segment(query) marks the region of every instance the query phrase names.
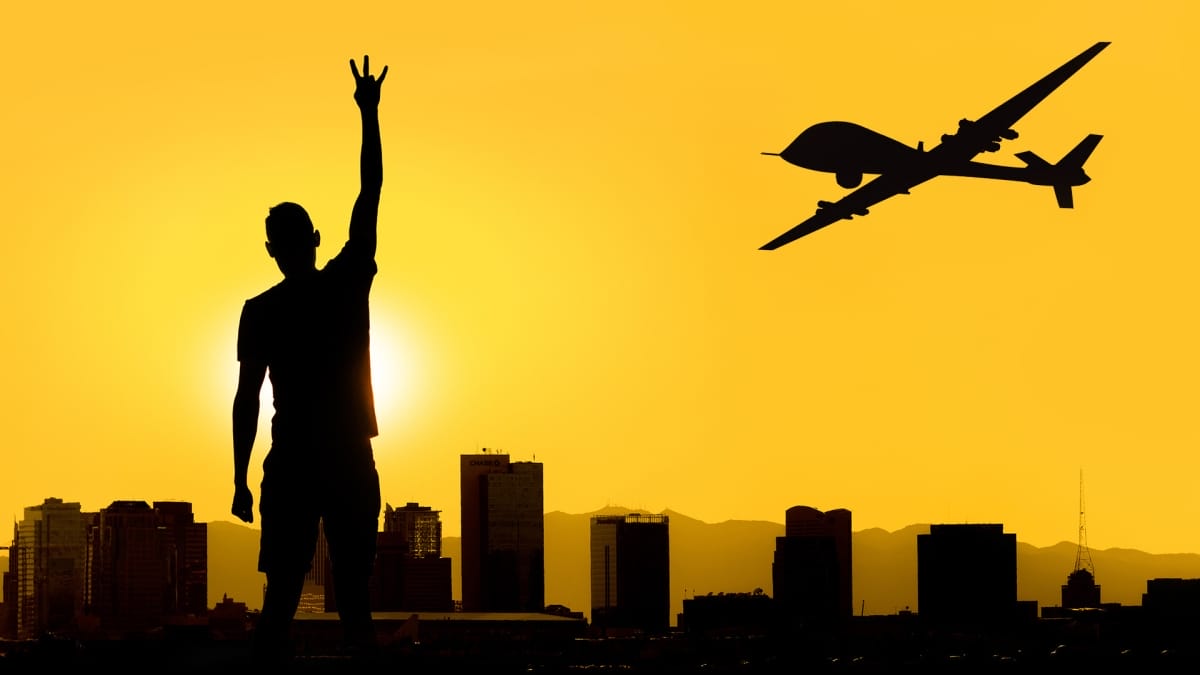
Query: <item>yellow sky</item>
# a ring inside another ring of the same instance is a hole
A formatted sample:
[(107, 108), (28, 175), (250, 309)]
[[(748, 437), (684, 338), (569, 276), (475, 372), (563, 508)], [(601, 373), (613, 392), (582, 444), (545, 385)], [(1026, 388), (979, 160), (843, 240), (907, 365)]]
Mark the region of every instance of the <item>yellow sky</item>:
[[(1089, 544), (1164, 552), (1200, 552), (1196, 413), (1200, 328), (1192, 308), (1200, 281), (1192, 198), (1200, 12), (1193, 3), (563, 3), (278, 3), (216, 2), (184, 7), (160, 3), (13, 4), (1, 29), (4, 264), (0, 271), (4, 387), (0, 391), (4, 454), (0, 513), (12, 516), (52, 495), (96, 510), (117, 499), (187, 499), (201, 520), (231, 520), (230, 406), (236, 374), (235, 331), (241, 303), (279, 279), (262, 246), (266, 208), (285, 199), (305, 204), (323, 235), (320, 263), (340, 247), (357, 187), (358, 120), (347, 61), (364, 55), (389, 68), (381, 109), (385, 169), (373, 330), (381, 434), (375, 442), (384, 500), (441, 509), (446, 534), (458, 534), (458, 456), (486, 446), (545, 463), (545, 508), (580, 514), (607, 505), (680, 512), (704, 520), (781, 519), (790, 505), (852, 509), (855, 529), (927, 522), (1001, 522), (1021, 540), (1041, 545), (1076, 539), (1079, 471), (1085, 472)], [(1104, 133), (1072, 210), (1057, 209), (1049, 187), (943, 177), (772, 253), (757, 248), (845, 192), (833, 179), (758, 153), (779, 150), (812, 122), (852, 120), (908, 143), (933, 145), (963, 117), (978, 117), (1098, 40), (1113, 44), (1015, 126), (1022, 136), (985, 160), (1014, 165), (1023, 149), (1055, 161), (1089, 133)], [(251, 466), (254, 485), (266, 450), (268, 402)]]

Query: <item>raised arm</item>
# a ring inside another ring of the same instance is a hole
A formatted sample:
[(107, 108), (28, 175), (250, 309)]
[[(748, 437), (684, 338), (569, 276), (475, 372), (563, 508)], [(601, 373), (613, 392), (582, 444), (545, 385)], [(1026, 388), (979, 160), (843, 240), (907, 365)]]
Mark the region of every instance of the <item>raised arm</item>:
[(360, 110), (362, 125), (362, 136), (360, 162), (360, 191), (353, 208), (349, 230), (350, 243), (373, 258), (376, 250), (378, 208), (383, 178), (382, 154), (378, 113), (381, 86), (386, 76), (388, 69), (386, 65), (377, 77), (370, 74), (369, 57), (364, 55), (361, 75), (354, 60), (350, 59), (350, 67), (356, 82), (354, 98)]

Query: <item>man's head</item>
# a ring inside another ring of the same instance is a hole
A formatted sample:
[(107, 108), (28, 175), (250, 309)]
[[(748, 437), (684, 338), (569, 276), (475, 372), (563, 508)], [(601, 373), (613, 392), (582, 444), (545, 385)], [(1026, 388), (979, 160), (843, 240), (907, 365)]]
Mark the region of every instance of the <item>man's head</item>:
[(298, 204), (290, 202), (282, 202), (271, 208), (265, 221), (267, 238), (266, 247), (269, 255), (274, 258), (280, 270), (285, 277), (315, 269), (315, 258), (316, 248), (320, 242), (320, 234), (315, 228), (306, 210)]

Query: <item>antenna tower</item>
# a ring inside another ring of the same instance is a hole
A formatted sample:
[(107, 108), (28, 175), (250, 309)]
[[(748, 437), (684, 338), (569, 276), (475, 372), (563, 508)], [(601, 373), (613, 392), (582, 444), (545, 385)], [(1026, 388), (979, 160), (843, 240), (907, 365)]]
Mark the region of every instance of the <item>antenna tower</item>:
[(1080, 474), (1079, 503), (1079, 519), (1078, 542), (1074, 570), (1086, 569), (1094, 578), (1094, 567), (1087, 543), (1083, 475), (1082, 468)]

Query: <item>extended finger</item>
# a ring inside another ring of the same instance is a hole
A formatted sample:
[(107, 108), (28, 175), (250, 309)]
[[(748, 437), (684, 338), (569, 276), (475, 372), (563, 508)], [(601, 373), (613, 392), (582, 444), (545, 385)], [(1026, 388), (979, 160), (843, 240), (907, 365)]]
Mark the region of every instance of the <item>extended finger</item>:
[(364, 55), (363, 64), (363, 77), (369, 77), (370, 73), (369, 62), (369, 55)]
[(362, 79), (356, 65), (355, 61), (352, 57), (350, 60), (350, 65), (353, 75), (357, 79)]
[(377, 79), (377, 84), (381, 84), (386, 76), (388, 71), (388, 67), (386, 64)]

